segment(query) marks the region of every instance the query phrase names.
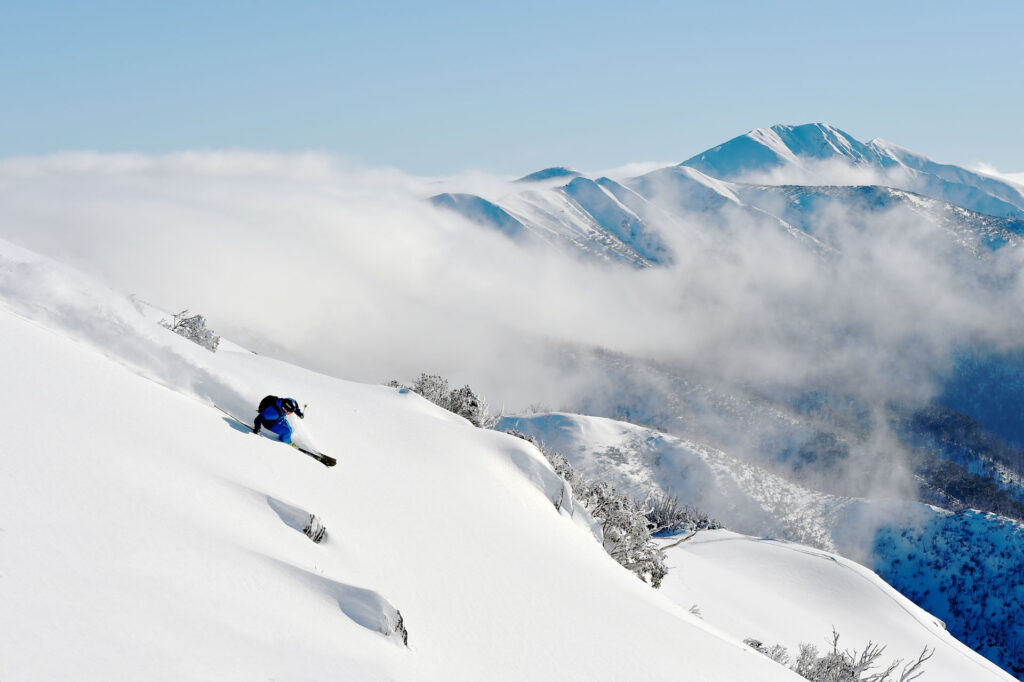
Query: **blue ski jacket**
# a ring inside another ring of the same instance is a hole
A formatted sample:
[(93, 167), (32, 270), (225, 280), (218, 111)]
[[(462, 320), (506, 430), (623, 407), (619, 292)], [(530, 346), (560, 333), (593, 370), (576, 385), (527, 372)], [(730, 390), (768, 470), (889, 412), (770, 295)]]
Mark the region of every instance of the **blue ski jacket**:
[(284, 398), (279, 398), (276, 402), (269, 406), (258, 415), (256, 419), (256, 426), (263, 427), (278, 435), (281, 441), (290, 444), (292, 441), (293, 428), (287, 419), (281, 405)]

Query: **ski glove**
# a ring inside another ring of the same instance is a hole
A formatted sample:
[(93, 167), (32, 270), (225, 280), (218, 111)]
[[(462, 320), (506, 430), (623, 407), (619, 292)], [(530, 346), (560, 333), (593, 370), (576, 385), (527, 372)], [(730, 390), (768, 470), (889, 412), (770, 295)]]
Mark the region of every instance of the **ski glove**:
[(300, 419), (304, 419), (304, 414), (301, 409), (297, 408), (295, 411), (295, 413)]

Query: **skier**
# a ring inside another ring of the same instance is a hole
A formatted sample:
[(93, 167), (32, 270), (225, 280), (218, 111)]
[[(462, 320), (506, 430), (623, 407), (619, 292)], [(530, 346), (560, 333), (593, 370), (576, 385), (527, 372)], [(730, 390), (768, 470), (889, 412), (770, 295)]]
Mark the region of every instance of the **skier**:
[(293, 428), (285, 416), (294, 413), (300, 418), (305, 417), (297, 402), (292, 398), (279, 398), (275, 396), (266, 396), (259, 405), (259, 413), (255, 420), (253, 430), (257, 435), (263, 426), (277, 435), (282, 442), (291, 444)]

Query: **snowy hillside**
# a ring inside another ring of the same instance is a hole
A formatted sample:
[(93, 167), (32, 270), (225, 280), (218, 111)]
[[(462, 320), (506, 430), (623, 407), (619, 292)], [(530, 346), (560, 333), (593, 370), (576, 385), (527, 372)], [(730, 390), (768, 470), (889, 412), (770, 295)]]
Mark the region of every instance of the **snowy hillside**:
[[(521, 440), (476, 428), (414, 395), (383, 387), (351, 384), (235, 349), (212, 354), (156, 325), (128, 301), (54, 264), (5, 246), (0, 267), (2, 373), (8, 412), (19, 417), (5, 437), (0, 542), (0, 677), (6, 680), (215, 679), (389, 680), (566, 679), (675, 679), (683, 665), (693, 680), (792, 680), (796, 676), (714, 630), (610, 560), (586, 528), (555, 507), (562, 485), (536, 450)], [(305, 437), (340, 460), (331, 470), (286, 446), (247, 433), (210, 406), (213, 399), (248, 417), (262, 393), (291, 394), (308, 403)], [(301, 532), (312, 514), (327, 528), (326, 540), (316, 545)]]
[[(901, 605), (910, 600), (941, 618), (952, 634), (1005, 667), (1022, 673), (1024, 643), (1016, 615), (1024, 608), (1024, 525), (1001, 517), (971, 512), (956, 514), (922, 504), (839, 497), (808, 489), (713, 448), (623, 422), (564, 413), (504, 418), (495, 428), (513, 429), (532, 436), (569, 458), (575, 467), (591, 477), (605, 481), (641, 500), (650, 495), (676, 496), (706, 512), (732, 530), (756, 536), (802, 543), (804, 548), (780, 544), (810, 556), (828, 558), (810, 547), (858, 558), (907, 597), (886, 586), (889, 600)], [(744, 574), (743, 580), (756, 583), (761, 564), (743, 567), (727, 569)], [(878, 585), (880, 578), (846, 560), (831, 558)], [(720, 615), (734, 635), (742, 618), (732, 611)], [(760, 632), (746, 635), (770, 645), (787, 638)], [(781, 642), (795, 654), (798, 636), (794, 634)], [(795, 623), (819, 622), (821, 618), (813, 617)], [(732, 596), (742, 603), (732, 590), (718, 596)], [(817, 577), (806, 584), (819, 584)]]
[(867, 569), (844, 558), (805, 546), (771, 539), (742, 536), (726, 531), (705, 531), (679, 545), (666, 542), (669, 565), (673, 568), (662, 590), (679, 603), (694, 606), (706, 622), (734, 636), (761, 641), (766, 647), (782, 645), (794, 660), (802, 643), (828, 650), (833, 628), (840, 635), (839, 648), (862, 650), (868, 641), (887, 646), (886, 655), (913, 661), (924, 646), (935, 647), (935, 656), (926, 663), (921, 682), (943, 679), (967, 681), (1010, 678), (1007, 674), (952, 639), (938, 619), (917, 607)]
[[(891, 644), (890, 656), (913, 658), (920, 646), (936, 648), (928, 680), (1008, 679), (948, 637), (927, 615), (901, 603), (884, 585), (840, 558), (810, 566), (804, 551), (767, 557), (762, 542), (714, 532), (667, 550), (676, 568), (664, 592), (655, 592), (608, 559), (588, 531), (551, 505), (559, 483), (532, 448), (518, 439), (476, 429), (414, 395), (382, 387), (354, 385), (231, 348), (212, 354), (161, 329), (128, 302), (53, 264), (5, 247), (0, 278), (4, 392), (20, 422), (6, 435), (0, 594), (2, 602), (0, 676), (14, 680), (200, 679), (511, 679), (677, 679), (682, 667), (690, 680), (800, 679), (736, 642), (748, 635), (788, 643), (820, 639), (822, 623), (833, 623), (852, 639), (868, 637)], [(203, 398), (257, 396), (270, 386), (309, 400), (307, 429), (340, 463), (331, 470), (283, 445), (252, 436), (213, 409)], [(313, 513), (327, 529), (326, 539), (316, 545), (301, 532)], [(807, 591), (805, 580), (813, 574), (828, 600)], [(726, 539), (734, 550), (718, 558), (709, 550)], [(737, 566), (752, 570), (738, 592)], [(687, 611), (696, 602), (708, 623)], [(821, 572), (838, 561), (847, 572)], [(888, 595), (866, 603), (864, 593)]]

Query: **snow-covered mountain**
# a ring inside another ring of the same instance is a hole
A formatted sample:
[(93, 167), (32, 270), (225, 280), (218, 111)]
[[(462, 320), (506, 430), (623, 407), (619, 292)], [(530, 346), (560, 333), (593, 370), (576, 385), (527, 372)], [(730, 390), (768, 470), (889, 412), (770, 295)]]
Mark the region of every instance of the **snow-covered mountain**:
[[(968, 320), (996, 300), (1002, 301), (989, 312), (998, 318), (1020, 305), (1014, 290), (1024, 226), (1020, 211), (1024, 188), (961, 168), (937, 163), (879, 139), (864, 144), (831, 125), (811, 124), (754, 130), (679, 164), (617, 181), (573, 175), (570, 184), (548, 179), (543, 187), (512, 191), (493, 199), (521, 221), (523, 239), (536, 234), (565, 235), (568, 225), (591, 236), (569, 244), (589, 256), (616, 257), (633, 265), (727, 273), (689, 286), (707, 300), (721, 303), (722, 317), (741, 316), (718, 297), (735, 282), (748, 279), (772, 311), (765, 325), (749, 333), (768, 336), (767, 352), (784, 355), (777, 364), (811, 365), (857, 347), (856, 366), (881, 359), (869, 349), (881, 346), (902, 356), (890, 369), (878, 369), (886, 377), (897, 377), (951, 327), (948, 323), (896, 339), (859, 341), (865, 320), (846, 320), (847, 313), (874, 299), (883, 313), (896, 308), (907, 283), (946, 279), (953, 289), (973, 293), (956, 318)], [(893, 420), (903, 424), (895, 438), (927, 447), (937, 457), (953, 459), (951, 449), (920, 432), (912, 413), (927, 405), (956, 410), (1017, 450), (1022, 447), (1022, 363), (1019, 351), (1004, 352), (969, 331), (939, 350), (932, 369), (894, 381), (884, 405), (851, 395), (849, 378), (803, 379), (782, 387), (750, 376), (768, 365), (762, 343), (750, 339), (754, 368), (735, 369), (736, 354), (712, 369), (713, 348), (674, 363), (596, 352), (588, 364), (578, 360), (589, 351), (573, 349), (571, 362), (602, 375), (617, 388), (611, 398), (599, 390), (568, 401), (570, 410), (624, 418), (708, 443), (775, 470), (776, 463), (802, 467), (805, 484), (813, 464), (828, 467), (873, 439), (879, 426)], [(761, 268), (806, 268), (805, 255), (824, 263), (799, 276), (801, 294), (764, 286)], [(860, 471), (826, 471), (826, 478), (843, 481), (843, 493), (864, 494), (850, 482), (854, 473), (882, 479), (886, 460), (877, 458), (870, 468), (854, 456)], [(868, 273), (888, 257), (895, 277), (874, 290), (875, 276), (846, 278), (849, 264)], [(1012, 497), (1017, 488), (993, 465), (980, 468)], [(640, 240), (660, 235), (659, 262), (646, 256)], [(774, 317), (801, 320), (793, 326), (786, 321), (778, 343), (773, 343)], [(827, 291), (808, 314), (805, 290)], [(931, 314), (924, 289), (915, 308), (914, 316)], [(710, 313), (699, 318), (694, 336), (720, 316)], [(600, 202), (590, 193), (569, 191), (582, 184), (602, 190)], [(561, 207), (541, 213), (526, 210), (546, 201)], [(927, 398), (895, 396), (905, 390), (931, 395)], [(616, 219), (630, 231), (611, 232)], [(614, 200), (617, 212), (606, 211), (605, 204)], [(761, 310), (745, 310), (754, 319)]]
[(880, 215), (901, 210), (919, 216), (947, 234), (966, 249), (978, 254), (1005, 246), (1019, 244), (1024, 236), (1024, 221), (1021, 217), (1005, 218), (972, 211), (950, 202), (895, 188), (879, 186), (798, 186), (746, 185), (738, 188), (735, 193), (747, 204), (777, 213), (780, 218), (798, 227), (803, 231), (831, 245), (831, 236), (819, 217), (831, 206), (840, 206), (859, 215), (868, 214)]
[(991, 249), (1018, 242), (1024, 231), (1024, 187), (955, 166), (937, 163), (880, 139), (863, 144), (837, 128), (822, 123), (797, 126), (779, 125), (750, 132), (675, 165), (617, 181), (604, 176), (592, 179), (564, 168), (546, 169), (520, 179), (500, 196), (440, 194), (432, 198), (433, 205), (459, 213), (472, 221), (516, 237), (531, 236), (592, 258), (620, 261), (640, 267), (672, 264), (673, 245), (686, 242), (709, 226), (718, 227), (738, 219), (789, 232), (809, 248), (827, 252), (835, 245), (822, 245), (816, 226), (825, 210), (834, 205), (852, 212), (906, 210), (944, 231), (970, 249)]
[(582, 175), (578, 172), (569, 168), (559, 167), (552, 167), (531, 173), (518, 179), (516, 182), (523, 183), (535, 183), (551, 181), (563, 181)]
[(879, 167), (890, 167), (896, 165), (895, 159), (879, 153), (872, 145), (859, 142), (840, 130), (825, 124), (783, 125), (755, 129), (692, 157), (682, 163), (714, 177), (725, 179), (737, 179), (752, 173), (768, 171), (789, 166), (800, 167), (809, 160), (825, 160), (838, 158), (855, 165), (875, 165)]
[[(863, 144), (842, 131), (826, 123), (799, 125), (779, 125), (756, 129), (688, 159), (682, 163), (719, 179), (742, 181), (766, 176), (804, 178), (813, 181), (807, 184), (852, 184), (848, 182), (837, 182), (827, 177), (813, 183), (816, 174), (847, 170), (876, 172), (880, 181), (872, 184), (885, 184), (953, 203), (973, 211), (999, 217), (1024, 218), (1024, 188), (1002, 180), (948, 164), (940, 164), (892, 143), (877, 139)], [(839, 162), (840, 166), (822, 166), (829, 162)], [(783, 182), (775, 184), (805, 184), (801, 182)]]

